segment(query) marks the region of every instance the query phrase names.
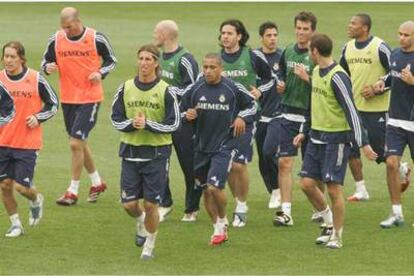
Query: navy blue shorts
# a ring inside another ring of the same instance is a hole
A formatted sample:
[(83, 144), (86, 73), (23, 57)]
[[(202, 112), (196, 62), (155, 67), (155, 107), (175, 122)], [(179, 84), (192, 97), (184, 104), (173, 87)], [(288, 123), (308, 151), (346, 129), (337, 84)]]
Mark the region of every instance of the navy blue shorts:
[[(359, 112), (361, 117), (363, 126), (367, 130), (368, 138), (369, 143), (373, 149), (378, 155), (376, 162), (380, 163), (385, 161), (385, 146), (386, 126), (387, 112)], [(361, 158), (360, 150), (356, 142), (354, 140), (350, 156), (352, 158)]]
[(88, 137), (90, 132), (96, 124), (98, 111), (101, 103), (76, 104), (66, 104), (62, 103), (62, 107), (64, 119), (66, 130), (70, 137), (76, 138), (82, 140), (86, 140)]
[(129, 161), (124, 159), (122, 160), (121, 181), (121, 199), (122, 203), (139, 200), (143, 198), (145, 200), (156, 204), (160, 204), (162, 190), (163, 191), (167, 184), (167, 178), (169, 170), (169, 159), (162, 158), (144, 162)]
[(327, 183), (343, 184), (350, 152), (350, 144), (316, 144), (309, 140), (306, 151), (300, 174), (300, 176), (310, 178)]
[(404, 151), (407, 144), (409, 147), (412, 160), (414, 160), (414, 132), (409, 131), (401, 128), (388, 125), (386, 129), (386, 150), (385, 155), (386, 157), (394, 155), (395, 156), (403, 156)]
[(233, 159), (233, 161), (238, 163), (245, 164), (246, 164), (252, 161), (253, 153), (253, 140), (256, 130), (256, 123), (252, 123), (254, 124), (250, 124), (246, 125), (246, 129), (245, 133), (241, 136), (234, 139), (237, 139), (237, 144), (236, 146), (237, 152)]
[(228, 176), (229, 172), (231, 168), (232, 161), (237, 151), (224, 148), (222, 148), (219, 152), (215, 153), (211, 153), (195, 152), (194, 159), (194, 173), (196, 181), (196, 185), (202, 188), (206, 188), (208, 185), (212, 185), (220, 189), (224, 189)]
[(32, 186), (33, 179), (37, 156), (38, 155), (36, 150), (22, 149), (16, 149), (5, 147), (0, 147), (0, 181), (7, 179), (11, 179), (19, 184), (29, 188)]
[(293, 139), (299, 134), (302, 123), (298, 122), (290, 121), (284, 118), (277, 118), (271, 121), (269, 130), (273, 133), (276, 133), (275, 137), (274, 146), (276, 149), (276, 157), (290, 157), (298, 155), (298, 148), (293, 145)]

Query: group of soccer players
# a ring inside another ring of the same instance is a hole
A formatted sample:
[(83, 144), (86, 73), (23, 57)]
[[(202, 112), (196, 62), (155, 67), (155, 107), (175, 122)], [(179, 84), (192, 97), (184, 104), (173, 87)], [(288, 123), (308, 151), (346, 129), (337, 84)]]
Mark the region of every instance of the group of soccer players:
[[(327, 35), (316, 33), (317, 17), (310, 12), (300, 12), (294, 19), (296, 41), (282, 50), (278, 46), (279, 27), (273, 22), (265, 22), (258, 28), (263, 47), (253, 50), (246, 45), (250, 35), (242, 22), (236, 19), (225, 20), (218, 28), (221, 51), (204, 55), (200, 74), (198, 64), (191, 53), (179, 44), (177, 24), (171, 20), (160, 21), (153, 30), (154, 43), (142, 45), (137, 51), (138, 71), (137, 76), (121, 84), (114, 97), (111, 115), (112, 126), (121, 133), (119, 155), (122, 159), (120, 187), (122, 204), (127, 214), (136, 219), (137, 233), (135, 239), (136, 246), (143, 247), (141, 259), (152, 259), (159, 225), (173, 209), (173, 202), (169, 182), (169, 162), (173, 144), (184, 176), (186, 188), (183, 222), (197, 221), (201, 196), (213, 226), (210, 245), (219, 245), (228, 240), (227, 197), (224, 185), (228, 182), (236, 204), (231, 223), (232, 227), (243, 227), (247, 225), (249, 180), (248, 169), (253, 153), (253, 140), (256, 140), (260, 172), (270, 197), (268, 208), (277, 209), (273, 222), (275, 226), (293, 226), (292, 207), (293, 166), (300, 147), (302, 152), (301, 187), (314, 209), (312, 219), (321, 222), (322, 232), (315, 242), (334, 249), (341, 248), (345, 206), (343, 192), (343, 185), (348, 160), (357, 190), (347, 200), (352, 201), (369, 200), (369, 195), (363, 178), (359, 147), (369, 159), (386, 163), (387, 179), (392, 206), (391, 215), (379, 224), (384, 228), (403, 225), (404, 221), (401, 203), (401, 192), (409, 185), (410, 169), (409, 163), (400, 161), (407, 144), (414, 160), (414, 67), (414, 21), (403, 22), (398, 31), (400, 47), (392, 51), (384, 41), (370, 34), (371, 18), (366, 14), (358, 14), (352, 17), (348, 26), (348, 35), (351, 39), (344, 47), (338, 64), (332, 57), (332, 41)], [(69, 206), (77, 203), (81, 171), (85, 166), (92, 183), (87, 200), (94, 203), (107, 187), (97, 171), (87, 139), (96, 122), (99, 106), (103, 98), (102, 80), (115, 68), (116, 58), (108, 40), (103, 34), (83, 25), (76, 8), (68, 7), (61, 11), (61, 28), (49, 41), (41, 66), (46, 75), (59, 71), (60, 98), (72, 156), (70, 185), (67, 190), (55, 203)], [(30, 201), (29, 225), (36, 226), (42, 217), (44, 196), (32, 184), (37, 153), (42, 144), (41, 123), (56, 115), (58, 102), (56, 94), (42, 74), (26, 66), (25, 50), (21, 42), (13, 41), (4, 45), (2, 55), (4, 69), (0, 74), (0, 183), (3, 201), (11, 222), (6, 237), (18, 237), (24, 233), (13, 194), (14, 188)], [(326, 190), (332, 203), (330, 208), (324, 196)]]

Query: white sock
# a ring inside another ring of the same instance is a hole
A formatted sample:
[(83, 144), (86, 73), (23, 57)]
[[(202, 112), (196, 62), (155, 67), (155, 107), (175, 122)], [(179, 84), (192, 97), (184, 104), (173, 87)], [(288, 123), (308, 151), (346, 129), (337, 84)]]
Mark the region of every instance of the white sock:
[(291, 213), (291, 202), (282, 202), (281, 207), (281, 209), (284, 213), (289, 215), (290, 217)]
[(90, 178), (92, 183), (92, 186), (97, 186), (101, 185), (102, 181), (101, 182), (101, 178), (97, 170), (96, 171), (90, 174), (89, 175)]
[(242, 213), (247, 213), (248, 209), (247, 203), (245, 200), (244, 202), (240, 201), (237, 199), (236, 200), (237, 204), (236, 207), (235, 212)]
[(359, 192), (366, 192), (366, 190), (365, 181), (363, 180), (359, 181), (358, 181), (354, 184), (356, 184), (356, 191)]
[(273, 189), (272, 192), (272, 196), (274, 196), (280, 198), (280, 189)]
[(403, 217), (402, 209), (402, 205), (400, 204), (396, 204), (398, 205), (392, 205), (392, 210), (394, 215), (398, 216)]
[(29, 200), (29, 203), (30, 207), (38, 207), (40, 200), (40, 195), (41, 194), (37, 193), (36, 198), (35, 200)]
[(79, 186), (80, 182), (80, 180), (71, 180), (70, 186), (69, 187), (67, 191), (72, 193), (76, 195), (78, 195)]
[(158, 232), (157, 231), (153, 233), (149, 233), (147, 237), (146, 238), (145, 244), (144, 246), (152, 248), (156, 247), (155, 246), (156, 237)]
[(214, 230), (214, 234), (212, 235), (217, 235), (221, 233), (221, 229), (219, 225), (219, 223), (215, 223), (217, 224), (213, 224)]
[(145, 214), (146, 216), (145, 212), (142, 212), (142, 214), (140, 216), (136, 217), (138, 223), (139, 223), (143, 224), (145, 220)]
[(217, 223), (222, 223), (227, 226), (228, 224), (229, 226), (229, 223), (226, 215), (224, 218), (221, 218), (217, 216), (216, 224)]
[(333, 223), (333, 216), (332, 212), (329, 207), (328, 205), (327, 208), (324, 210), (318, 213), (323, 217), (324, 223), (325, 223), (327, 227), (332, 227)]
[(10, 219), (11, 224), (14, 226), (20, 226), (20, 227), (22, 226), (21, 222), (19, 218), (19, 216), (16, 212), (16, 214), (14, 214), (9, 217)]

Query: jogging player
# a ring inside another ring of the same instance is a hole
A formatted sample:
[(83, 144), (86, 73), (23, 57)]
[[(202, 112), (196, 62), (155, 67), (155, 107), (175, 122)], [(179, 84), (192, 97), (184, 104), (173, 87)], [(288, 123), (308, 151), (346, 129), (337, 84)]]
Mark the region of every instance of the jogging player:
[(99, 194), (105, 191), (106, 185), (102, 180), (97, 170), (92, 156), (92, 152), (87, 142), (90, 132), (96, 124), (99, 107), (103, 99), (103, 90), (102, 81), (115, 66), (116, 59), (107, 38), (103, 34), (83, 25), (76, 9), (71, 7), (66, 7), (61, 11), (60, 18), (61, 29), (50, 38), (41, 66), (46, 75), (59, 71), (59, 77), (60, 96), (65, 124), (72, 156), (71, 171), (71, 181), (67, 191), (55, 202), (60, 205), (68, 206), (77, 204), (81, 172), (84, 166), (92, 182), (87, 200), (89, 202), (96, 202)]
[(21, 195), (29, 200), (29, 226), (36, 226), (42, 218), (44, 197), (35, 187), (33, 183), (34, 172), (38, 153), (42, 146), (42, 124), (56, 114), (58, 105), (57, 95), (42, 75), (26, 66), (25, 48), (19, 41), (12, 41), (5, 44), (2, 51), (2, 61), (5, 69), (0, 72), (0, 82), (10, 93), (15, 104), (16, 116), (11, 122), (0, 128), (0, 185), (2, 193), (2, 198), (6, 211), (10, 218), (11, 226), (6, 233), (5, 237), (17, 237), (25, 233), (17, 211), (17, 203), (13, 193), (14, 189)]

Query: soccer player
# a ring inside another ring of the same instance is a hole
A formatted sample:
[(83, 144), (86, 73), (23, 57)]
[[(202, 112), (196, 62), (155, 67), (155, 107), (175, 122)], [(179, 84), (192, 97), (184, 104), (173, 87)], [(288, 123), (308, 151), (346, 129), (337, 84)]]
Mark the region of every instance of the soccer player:
[(184, 95), (181, 103), (183, 110), (186, 110), (186, 119), (195, 122), (194, 161), (194, 167), (197, 184), (203, 187), (204, 202), (206, 210), (212, 220), (214, 232), (210, 240), (210, 245), (220, 245), (228, 239), (226, 209), (227, 198), (224, 188), (233, 158), (237, 150), (237, 146), (246, 130), (246, 125), (254, 121), (256, 110), (254, 99), (243, 86), (227, 78), (222, 76), (223, 68), (223, 63), (219, 54), (208, 54), (204, 57), (202, 68), (204, 74), (194, 85), (190, 86)]
[(59, 71), (60, 96), (65, 124), (72, 156), (71, 169), (71, 181), (67, 191), (55, 202), (60, 205), (69, 206), (77, 203), (81, 172), (84, 166), (89, 175), (92, 183), (87, 200), (92, 203), (96, 202), (99, 194), (106, 190), (106, 185), (102, 180), (95, 166), (91, 150), (87, 142), (88, 137), (96, 122), (100, 103), (103, 99), (103, 92), (102, 79), (115, 67), (116, 59), (107, 38), (103, 34), (83, 25), (76, 9), (71, 7), (66, 7), (61, 11), (60, 18), (61, 30), (57, 31), (50, 39), (41, 64), (43, 70), (47, 75)]
[(391, 89), (390, 105), (388, 111), (389, 117), (386, 128), (386, 148), (385, 152), (387, 172), (387, 182), (392, 206), (391, 215), (385, 220), (380, 223), (381, 228), (389, 228), (395, 226), (402, 226), (404, 222), (401, 200), (401, 184), (399, 178), (399, 173), (400, 161), (406, 146), (408, 145), (410, 150), (412, 160), (414, 160), (414, 114), (413, 114), (414, 100), (414, 21), (406, 21), (400, 25), (398, 32), (400, 48), (396, 48), (391, 54), (390, 60), (391, 70), (385, 81), (379, 80), (374, 87), (380, 91), (384, 91), (386, 87), (390, 85)]
[[(368, 139), (374, 150), (378, 155), (377, 164), (385, 162), (384, 152), (385, 140), (385, 129), (387, 114), (389, 103), (389, 90), (383, 91), (376, 91), (373, 86), (378, 79), (386, 75), (389, 71), (389, 59), (391, 52), (390, 47), (381, 39), (370, 34), (371, 24), (371, 17), (367, 14), (357, 14), (351, 18), (348, 28), (348, 35), (352, 40), (346, 43), (343, 49), (340, 61), (340, 65), (344, 68), (351, 78), (355, 103), (361, 117), (362, 121), (368, 132)], [(356, 189), (355, 193), (347, 198), (350, 201), (354, 201), (369, 200), (369, 195), (366, 188), (362, 170), (362, 165), (359, 148), (355, 144), (351, 150), (349, 165), (356, 183)], [(402, 175), (408, 174), (407, 163), (405, 163), (399, 168), (407, 170)], [(410, 178), (405, 176), (406, 181)]]
[[(138, 63), (138, 75), (122, 84), (115, 95), (112, 107), (112, 125), (121, 132), (121, 141), (119, 155), (122, 159), (121, 184), (121, 200), (124, 208), (129, 215), (137, 220), (136, 246), (143, 246), (141, 259), (150, 259), (154, 257), (153, 253), (159, 222), (158, 204), (161, 199), (161, 195), (167, 183), (172, 140), (171, 133), (178, 128), (180, 120), (179, 107), (174, 93), (167, 83), (159, 79), (159, 61), (160, 55), (156, 46), (150, 44), (141, 46), (137, 53)], [(139, 199), (143, 199), (142, 207), (139, 203)]]
[[(363, 137), (363, 129), (352, 98), (351, 82), (346, 72), (332, 59), (332, 41), (326, 34), (314, 34), (310, 42), (310, 57), (316, 65), (312, 73), (311, 116), (311, 128), (309, 132), (310, 139), (305, 154), (301, 172), (302, 189), (315, 209), (320, 212), (326, 225), (321, 234), (316, 240), (316, 244), (326, 244), (327, 248), (338, 249), (342, 247), (342, 234), (344, 221), (345, 207), (342, 188), (351, 146), (352, 134), (358, 144), (363, 150), (368, 159), (375, 160), (378, 156), (366, 142), (367, 137)], [(328, 193), (332, 204), (332, 213), (326, 202), (325, 196), (318, 187), (320, 183), (326, 184)], [(295, 137), (294, 144), (298, 146), (303, 140), (305, 135), (301, 133)]]
[[(249, 38), (249, 34), (241, 21), (236, 19), (230, 19), (225, 21), (221, 24), (219, 29), (220, 33), (219, 38), (220, 44), (222, 48), (221, 55), (223, 61), (224, 75), (241, 84), (258, 100), (261, 95), (270, 91), (274, 83), (271, 69), (262, 53), (257, 50), (251, 50), (246, 44)], [(247, 124), (245, 132), (241, 138), (238, 147), (237, 155), (234, 158), (229, 177), (229, 185), (235, 198), (236, 204), (232, 223), (233, 227), (244, 227), (247, 222), (247, 213), (248, 211), (247, 200), (249, 184), (249, 177), (247, 164), (252, 160), (253, 150), (252, 145), (256, 127), (254, 122)], [(259, 83), (256, 79), (260, 79)]]
[[(316, 28), (317, 18), (310, 12), (300, 12), (294, 19), (296, 43), (288, 45), (283, 52), (279, 65), (279, 80), (277, 85), (279, 91), (283, 92), (280, 104), (281, 116), (271, 121), (268, 130), (266, 142), (270, 142), (272, 145), (265, 145), (268, 158), (276, 154), (278, 158), (278, 168), (279, 170), (278, 179), (281, 195), (281, 210), (276, 212), (273, 222), (275, 226), (289, 226), (293, 225), (293, 221), (291, 213), (292, 191), (293, 180), (292, 173), (295, 157), (298, 153), (298, 149), (292, 143), (293, 138), (302, 130), (305, 118), (309, 113), (309, 104), (311, 89), (310, 78), (309, 74), (312, 72), (314, 65), (309, 56), (308, 51), (310, 39)], [(302, 145), (302, 157), (303, 155), (305, 145)]]
[(8, 123), (14, 118), (15, 114), (14, 102), (8, 90), (0, 83), (0, 127)]
[[(279, 115), (278, 108), (281, 96), (277, 91), (276, 83), (268, 93), (263, 94), (259, 97), (260, 111), (260, 115), (257, 123), (256, 142), (259, 159), (259, 169), (267, 190), (271, 196), (268, 204), (268, 208), (275, 209), (280, 207), (280, 190), (278, 186), (278, 171), (277, 160), (273, 155), (271, 159), (267, 159), (263, 151), (263, 145), (264, 145), (267, 132), (267, 128), (271, 120), (275, 118)], [(279, 31), (276, 23), (268, 21), (260, 25), (259, 31), (262, 47), (258, 49), (264, 55), (274, 74), (277, 74), (279, 67), (279, 62), (281, 57), (282, 51), (278, 46), (278, 39)]]
[(15, 118), (8, 124), (0, 128), (0, 186), (2, 193), (2, 198), (6, 211), (10, 218), (11, 225), (5, 235), (7, 237), (17, 237), (23, 234), (24, 230), (17, 211), (17, 203), (13, 193), (14, 187), (21, 195), (29, 200), (29, 226), (36, 226), (42, 218), (44, 196), (34, 187), (33, 178), (38, 152), (42, 146), (42, 129), (40, 125), (56, 114), (58, 105), (57, 95), (42, 75), (26, 66), (25, 48), (19, 41), (11, 41), (4, 45), (2, 51), (2, 61), (5, 69), (0, 72), (0, 83), (9, 91), (14, 101), (16, 113)]
[[(181, 96), (187, 86), (195, 82), (198, 74), (198, 65), (195, 59), (186, 49), (179, 45), (178, 37), (179, 31), (177, 24), (171, 20), (163, 20), (158, 23), (154, 29), (154, 37), (155, 45), (162, 48), (162, 52), (160, 58), (161, 75), (163, 80), (173, 87), (179, 101), (181, 100)], [(194, 132), (193, 125), (183, 118), (182, 123), (177, 131), (173, 133), (173, 144), (184, 176), (186, 188), (185, 197), (185, 206), (184, 215), (182, 219), (183, 222), (193, 222), (197, 220), (202, 189), (196, 189), (193, 171), (193, 136)], [(160, 220), (163, 221), (166, 215), (171, 212), (173, 203), (170, 189), (168, 183), (166, 190), (163, 194), (161, 204), (159, 208), (160, 214)]]

